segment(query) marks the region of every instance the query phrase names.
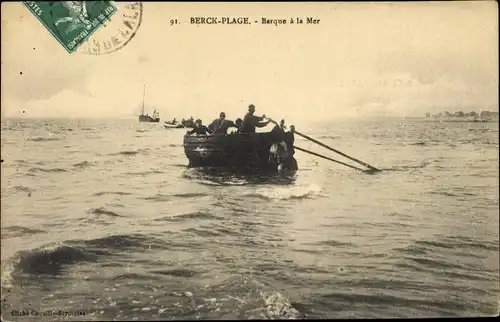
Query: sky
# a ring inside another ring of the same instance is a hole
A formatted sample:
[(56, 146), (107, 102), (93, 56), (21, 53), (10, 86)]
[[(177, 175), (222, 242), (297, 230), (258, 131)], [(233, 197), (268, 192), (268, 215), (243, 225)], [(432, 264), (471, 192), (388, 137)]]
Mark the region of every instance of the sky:
[[(343, 3), (144, 3), (142, 22), (135, 37), (122, 49), (107, 55), (69, 54), (22, 3), (2, 2), (1, 19), (1, 97), (2, 117), (54, 118), (58, 117), (95, 118), (135, 118), (140, 111), (144, 83), (146, 87), (146, 113), (157, 108), (163, 120), (200, 117), (206, 124), (224, 111), (229, 119), (243, 117), (249, 104), (255, 104), (258, 115), (294, 120), (320, 120), (372, 116), (423, 116), (426, 112), (498, 110), (498, 5), (496, 1), (447, 2)], [(189, 19), (196, 16), (248, 17), (252, 20), (316, 17), (320, 24), (253, 25), (190, 25)], [(113, 31), (113, 24), (96, 31), (95, 37)], [(176, 18), (183, 23), (171, 27), (169, 21)]]

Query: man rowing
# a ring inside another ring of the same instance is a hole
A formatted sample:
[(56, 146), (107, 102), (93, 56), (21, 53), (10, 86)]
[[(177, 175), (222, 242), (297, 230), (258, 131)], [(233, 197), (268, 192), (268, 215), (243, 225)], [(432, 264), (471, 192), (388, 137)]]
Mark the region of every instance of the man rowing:
[(255, 111), (255, 106), (251, 103), (248, 108), (248, 112), (245, 116), (243, 120), (243, 123), (241, 131), (243, 133), (255, 133), (256, 131), (256, 127), (262, 128), (268, 125), (270, 121), (262, 121), (265, 119), (265, 115), (261, 116), (263, 117), (256, 116), (254, 115)]

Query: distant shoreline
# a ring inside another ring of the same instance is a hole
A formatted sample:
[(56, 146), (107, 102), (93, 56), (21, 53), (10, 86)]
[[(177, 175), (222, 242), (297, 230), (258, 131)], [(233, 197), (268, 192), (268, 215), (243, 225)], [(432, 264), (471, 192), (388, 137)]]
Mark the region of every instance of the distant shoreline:
[(427, 122), (452, 123), (485, 123), (498, 122), (498, 117), (490, 117), (492, 116), (484, 117), (479, 117), (481, 116), (476, 117), (466, 116), (468, 117), (452, 116), (442, 116), (440, 117), (418, 117), (423, 121)]
[[(411, 120), (436, 123), (490, 123), (498, 122), (499, 118), (490, 118), (486, 119), (480, 118), (475, 119), (468, 117), (445, 117), (447, 116), (437, 117), (411, 116), (394, 116), (386, 115), (384, 116), (369, 116), (347, 117), (340, 117), (328, 119), (308, 120), (306, 123), (346, 121), (362, 121), (387, 120)], [(130, 121), (134, 122), (137, 121), (136, 117), (104, 117), (100, 118), (94, 117), (46, 117), (11, 116), (7, 117), (1, 117), (1, 121), (58, 121)]]
[(15, 116), (13, 117), (2, 117), (1, 120), (55, 120), (135, 120), (138, 118), (134, 117), (104, 117), (100, 118), (94, 117), (42, 117)]

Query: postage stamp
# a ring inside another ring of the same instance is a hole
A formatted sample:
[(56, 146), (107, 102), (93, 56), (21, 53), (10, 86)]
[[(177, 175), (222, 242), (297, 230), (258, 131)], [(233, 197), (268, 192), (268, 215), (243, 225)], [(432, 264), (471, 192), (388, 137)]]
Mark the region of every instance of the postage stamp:
[(117, 12), (117, 7), (110, 1), (22, 1), (25, 5), (38, 19), (64, 48), (71, 54), (101, 27), (113, 15)]
[(93, 55), (111, 54), (125, 47), (135, 36), (141, 24), (143, 15), (143, 6), (142, 2), (116, 2), (113, 4), (117, 7), (118, 13), (111, 19), (104, 23), (104, 27), (90, 37), (78, 48), (78, 52)]

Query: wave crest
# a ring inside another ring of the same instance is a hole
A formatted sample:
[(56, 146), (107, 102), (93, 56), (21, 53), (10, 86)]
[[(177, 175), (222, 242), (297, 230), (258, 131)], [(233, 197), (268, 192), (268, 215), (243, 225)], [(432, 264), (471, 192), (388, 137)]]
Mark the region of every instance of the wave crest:
[(116, 192), (110, 191), (104, 191), (102, 192), (98, 192), (93, 194), (93, 196), (97, 196), (110, 195), (129, 195), (132, 193), (117, 191)]
[(139, 154), (147, 154), (149, 151), (149, 149), (139, 149), (137, 150), (127, 150), (114, 153), (109, 154), (109, 155), (114, 156), (133, 156)]
[(81, 168), (86, 168), (91, 166), (95, 164), (94, 163), (87, 161), (83, 161), (75, 164), (73, 164), (74, 167)]
[(112, 217), (124, 217), (112, 211), (106, 209), (102, 207), (98, 208), (94, 208), (90, 210), (89, 211), (90, 214), (97, 215), (104, 215)]
[(167, 216), (159, 218), (154, 219), (154, 221), (164, 221), (175, 222), (179, 222), (187, 220), (221, 220), (224, 218), (220, 217), (219, 217), (207, 212), (192, 212), (194, 213), (190, 213), (172, 216)]
[(262, 199), (267, 201), (274, 200), (282, 200), (305, 199), (311, 199), (315, 197), (320, 197), (324, 195), (322, 195), (323, 189), (316, 185), (313, 184), (305, 187), (279, 187), (265, 188), (259, 189), (254, 192), (245, 194), (242, 196), (247, 197), (252, 197)]
[(62, 140), (61, 138), (53, 137), (35, 137), (33, 138), (28, 138), (27, 141), (38, 142), (42, 142), (57, 141)]
[(32, 274), (49, 275), (60, 275), (64, 266), (74, 264), (80, 261), (94, 261), (97, 259), (97, 255), (83, 251), (82, 249), (64, 245), (57, 245), (40, 248), (32, 251), (26, 251), (18, 253), (17, 262), (15, 266), (15, 272), (18, 273)]
[(61, 168), (51, 168), (47, 169), (36, 167), (32, 168), (31, 168), (27, 171), (34, 173), (38, 172), (53, 173), (57, 173), (68, 172), (68, 170)]
[(9, 238), (12, 237), (17, 237), (25, 235), (31, 235), (43, 233), (46, 233), (46, 231), (27, 227), (19, 226), (9, 226), (7, 227), (3, 227), (2, 229), (2, 233), (3, 237)]

